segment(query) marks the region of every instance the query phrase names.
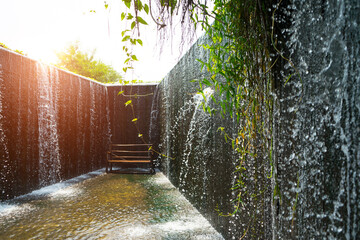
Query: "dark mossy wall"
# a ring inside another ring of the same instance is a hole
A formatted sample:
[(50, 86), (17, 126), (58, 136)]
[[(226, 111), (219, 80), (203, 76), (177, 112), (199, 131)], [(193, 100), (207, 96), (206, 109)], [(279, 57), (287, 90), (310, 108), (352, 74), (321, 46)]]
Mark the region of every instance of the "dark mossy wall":
[[(125, 109), (124, 104), (128, 99), (116, 94), (122, 89), (129, 95), (131, 86), (107, 86), (53, 67), (45, 65), (23, 56), (11, 52), (0, 47), (0, 200), (12, 198), (38, 188), (88, 172), (105, 166), (106, 152), (109, 142), (135, 143), (139, 141), (136, 129), (131, 122), (133, 118), (130, 114), (129, 109)], [(145, 139), (148, 139), (149, 120), (152, 97), (151, 93), (156, 85), (141, 85), (132, 87), (132, 94), (150, 94), (147, 96), (134, 99), (135, 113), (139, 121), (140, 129), (143, 133)]]

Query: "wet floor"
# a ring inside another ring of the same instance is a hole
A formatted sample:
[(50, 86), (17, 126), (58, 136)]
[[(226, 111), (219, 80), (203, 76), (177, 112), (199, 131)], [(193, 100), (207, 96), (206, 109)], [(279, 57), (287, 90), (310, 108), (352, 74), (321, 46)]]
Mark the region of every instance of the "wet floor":
[(101, 171), (90, 174), (25, 195), (10, 202), (0, 204), (0, 239), (141, 239), (223, 239), (177, 190), (161, 172), (151, 175), (104, 174)]

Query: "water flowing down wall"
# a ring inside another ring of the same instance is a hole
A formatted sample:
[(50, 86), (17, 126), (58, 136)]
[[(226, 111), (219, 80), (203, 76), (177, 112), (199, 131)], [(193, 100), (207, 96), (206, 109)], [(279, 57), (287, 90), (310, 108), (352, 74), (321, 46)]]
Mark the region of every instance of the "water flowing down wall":
[[(271, 215), (267, 212), (271, 212), (271, 191), (265, 191), (264, 195), (260, 197), (261, 201), (269, 203), (261, 206), (249, 204), (252, 210), (233, 217), (218, 216), (221, 212), (225, 215), (234, 211), (234, 205), (232, 201), (237, 197), (231, 189), (235, 184), (236, 176), (235, 172), (237, 161), (239, 157), (232, 148), (231, 141), (226, 141), (219, 128), (224, 127), (231, 138), (236, 136), (237, 123), (234, 119), (224, 118), (218, 113), (212, 116), (204, 112), (201, 104), (205, 101), (203, 96), (197, 92), (198, 84), (190, 81), (208, 76), (206, 70), (200, 72), (201, 66), (197, 59), (205, 60), (209, 57), (200, 45), (208, 41), (205, 37), (198, 40), (198, 41), (169, 73), (159, 85), (154, 97), (152, 116), (152, 127), (157, 122), (159, 132), (150, 136), (158, 139), (158, 148), (164, 156), (160, 156), (161, 168), (172, 182), (226, 239), (239, 238), (249, 226), (249, 220), (257, 209), (257, 222), (253, 224), (257, 237), (269, 236), (271, 232)], [(203, 91), (209, 107), (216, 108), (209, 100), (211, 94), (219, 98), (212, 88), (208, 88)], [(264, 174), (263, 170), (255, 169), (254, 164), (249, 162), (249, 170), (254, 174)], [(264, 183), (257, 183), (257, 187), (264, 187)], [(269, 179), (267, 184), (271, 183)]]
[[(265, 180), (270, 175), (270, 169), (261, 169), (260, 163), (265, 162), (260, 158), (250, 164), (247, 179), (255, 179), (262, 174), (264, 181), (249, 186), (264, 189), (259, 201), (253, 204), (249, 198), (244, 204), (245, 208), (235, 217), (222, 217), (214, 210), (218, 208), (226, 213), (232, 209), (230, 201), (234, 196), (230, 189), (234, 183), (234, 163), (237, 159), (231, 147), (217, 131), (219, 127), (224, 127), (230, 132), (236, 130), (236, 123), (217, 116), (211, 117), (198, 108), (200, 99), (196, 94), (198, 85), (189, 81), (205, 76), (207, 72), (201, 72), (199, 63), (195, 59), (206, 59), (206, 55), (196, 43), (160, 84), (155, 94), (152, 115), (152, 121), (158, 125), (159, 133), (151, 136), (157, 139), (159, 148), (169, 158), (161, 157), (161, 166), (169, 178), (215, 227), (227, 239), (238, 239), (246, 232), (246, 239), (357, 239), (360, 233), (360, 74), (359, 46), (360, 38), (359, 24), (360, 8), (358, 1), (343, 0), (341, 1), (294, 1), (282, 4), (276, 14), (277, 36), (282, 52), (294, 62), (295, 70), (286, 59), (280, 59), (273, 69), (273, 77), (275, 81), (273, 134), (274, 138), (273, 154), (274, 158), (274, 171), (271, 179)], [(293, 74), (289, 82), (284, 84), (290, 74)], [(207, 41), (203, 39), (197, 43)]]
[(124, 103), (128, 99), (117, 94), (122, 89), (128, 92), (131, 88), (133, 95), (146, 92), (148, 96), (134, 100), (135, 112), (142, 126), (139, 128), (145, 133), (144, 138), (148, 139), (148, 135), (149, 119), (151, 106), (153, 85), (132, 87), (128, 86), (114, 86), (110, 87), (50, 66), (35, 61), (26, 57), (11, 52), (0, 47), (0, 200), (8, 199), (41, 187), (74, 177), (105, 166), (106, 154), (110, 141), (123, 143), (136, 142), (138, 135), (137, 130), (131, 122), (132, 118), (124, 108)]
[[(276, 75), (279, 83), (276, 96), (275, 143), (276, 183), (279, 187), (279, 195), (275, 196), (274, 209), (274, 237), (278, 239), (304, 238), (325, 239), (358, 239), (360, 232), (360, 74), (360, 33), (359, 29), (360, 19), (360, 2), (348, 0), (336, 1), (293, 1), (287, 7), (287, 11), (283, 12), (284, 19), (288, 19), (289, 26), (283, 33), (286, 38), (284, 48), (299, 72), (296, 72), (285, 60), (283, 70)], [(285, 86), (284, 79), (291, 74), (295, 74)]]

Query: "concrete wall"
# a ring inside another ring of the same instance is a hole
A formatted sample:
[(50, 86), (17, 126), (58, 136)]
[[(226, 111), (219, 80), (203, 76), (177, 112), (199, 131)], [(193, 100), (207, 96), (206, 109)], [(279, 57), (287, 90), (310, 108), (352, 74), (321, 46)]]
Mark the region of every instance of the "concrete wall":
[[(32, 190), (94, 170), (105, 166), (106, 152), (109, 142), (133, 143), (138, 141), (138, 135), (129, 115), (129, 110), (124, 109), (124, 103), (128, 99), (117, 95), (121, 88), (128, 94), (130, 87), (114, 86), (109, 87), (51, 66), (45, 65), (23, 56), (11, 52), (0, 47), (0, 200), (8, 199), (28, 192)], [(135, 111), (145, 139), (148, 139), (148, 121), (150, 114), (152, 95), (134, 100)], [(132, 94), (149, 93), (154, 89), (154, 85), (133, 87)]]

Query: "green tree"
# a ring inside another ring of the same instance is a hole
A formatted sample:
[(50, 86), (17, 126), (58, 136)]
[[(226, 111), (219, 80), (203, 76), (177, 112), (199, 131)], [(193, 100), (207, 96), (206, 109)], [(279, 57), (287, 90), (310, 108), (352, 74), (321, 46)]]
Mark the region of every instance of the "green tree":
[(66, 48), (64, 52), (57, 53), (58, 60), (56, 66), (78, 74), (83, 76), (88, 77), (100, 82), (105, 83), (113, 83), (118, 82), (123, 83), (123, 77), (109, 65), (107, 65), (99, 60), (95, 60), (94, 57), (95, 50), (90, 54), (87, 53), (80, 50), (79, 44), (80, 43), (76, 42), (71, 44)]

